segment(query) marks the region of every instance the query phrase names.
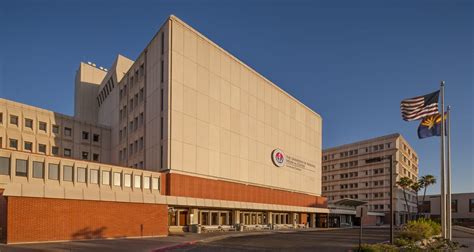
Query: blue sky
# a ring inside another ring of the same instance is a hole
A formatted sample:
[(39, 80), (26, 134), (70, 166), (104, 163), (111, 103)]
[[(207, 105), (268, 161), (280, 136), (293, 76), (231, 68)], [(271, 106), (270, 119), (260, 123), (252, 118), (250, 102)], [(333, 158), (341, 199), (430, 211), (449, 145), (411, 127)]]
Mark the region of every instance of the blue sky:
[[(416, 150), (420, 157), (420, 174), (432, 174), (439, 177), (439, 138), (418, 140), (416, 134), (418, 122), (402, 122), (398, 103), (404, 98), (425, 94), (438, 89), (440, 80), (446, 80), (446, 101), (453, 107), (452, 124), (453, 192), (474, 192), (473, 144), (474, 140), (473, 110), (473, 28), (474, 4), (470, 0), (390, 1), (286, 1), (67, 1), (1, 1), (0, 6), (0, 97), (17, 101), (72, 115), (74, 75), (80, 61), (91, 61), (108, 68), (118, 53), (135, 59), (169, 14), (176, 15), (323, 116), (323, 147), (329, 147), (390, 133), (400, 132)], [(439, 192), (439, 184), (429, 190), (430, 194)]]

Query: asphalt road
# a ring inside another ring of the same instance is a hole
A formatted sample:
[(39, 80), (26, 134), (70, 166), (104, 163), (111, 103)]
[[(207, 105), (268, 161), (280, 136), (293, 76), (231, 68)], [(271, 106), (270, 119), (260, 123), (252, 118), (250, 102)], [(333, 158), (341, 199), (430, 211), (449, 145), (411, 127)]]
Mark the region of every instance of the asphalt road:
[[(283, 233), (278, 233), (237, 237), (229, 238), (212, 242), (204, 243), (198, 243), (192, 246), (177, 249), (172, 251), (347, 251), (354, 248), (358, 245), (359, 233), (359, 229), (341, 229), (339, 230), (316, 231)], [(386, 241), (389, 236), (389, 229), (367, 229), (363, 231), (363, 243), (373, 243)]]
[[(357, 247), (358, 243), (359, 233), (359, 229), (342, 229), (326, 230), (325, 229), (314, 231), (281, 231), (275, 232), (241, 233), (237, 232), (227, 233), (219, 233), (197, 234), (187, 233), (171, 235), (167, 237), (130, 239), (102, 240), (98, 240), (29, 244), (7, 245), (0, 244), (0, 252), (49, 251), (59, 252), (60, 251), (88, 252), (93, 251), (101, 252), (108, 251), (138, 251), (149, 252), (158, 249), (169, 251), (172, 248), (176, 248), (172, 251), (348, 251)], [(369, 228), (364, 230), (363, 235), (363, 243), (374, 243), (388, 240), (389, 232), (388, 228)], [(453, 232), (454, 239), (471, 247), (460, 250), (474, 252), (474, 234), (470, 234), (457, 231)], [(205, 241), (203, 242), (193, 243), (197, 241)], [(189, 245), (191, 241), (194, 245)]]

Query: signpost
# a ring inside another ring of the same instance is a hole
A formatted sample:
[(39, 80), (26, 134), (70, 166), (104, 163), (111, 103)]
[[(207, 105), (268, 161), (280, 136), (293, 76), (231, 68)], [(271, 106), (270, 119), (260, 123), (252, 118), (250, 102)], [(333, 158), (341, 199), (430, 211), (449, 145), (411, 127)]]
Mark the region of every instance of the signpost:
[(363, 218), (367, 211), (366, 211), (364, 206), (358, 206), (356, 210), (356, 217), (359, 217), (360, 219), (360, 223), (359, 240), (359, 251), (361, 251), (362, 237), (362, 228)]

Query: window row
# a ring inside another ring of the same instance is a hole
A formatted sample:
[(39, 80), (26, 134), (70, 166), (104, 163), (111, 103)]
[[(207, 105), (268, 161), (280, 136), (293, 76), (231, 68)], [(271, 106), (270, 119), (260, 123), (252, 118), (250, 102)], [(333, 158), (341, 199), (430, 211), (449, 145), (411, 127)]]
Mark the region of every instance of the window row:
[[(33, 119), (28, 118), (24, 118), (24, 127), (33, 130), (34, 124), (34, 123)], [(46, 122), (40, 121), (38, 123), (38, 129), (43, 132), (46, 133), (48, 132), (48, 127)], [(19, 117), (15, 115), (10, 115), (10, 124), (14, 125), (19, 126)], [(55, 134), (59, 134), (60, 132), (60, 126), (58, 125), (53, 124), (52, 126), (51, 124), (51, 132)], [(64, 136), (72, 136), (72, 128), (68, 127), (64, 127)], [(89, 140), (90, 133), (87, 131), (82, 131), (82, 139), (85, 140)], [(92, 135), (92, 139), (95, 143), (100, 141), (100, 135), (95, 133), (93, 134)], [(2, 118), (2, 113), (0, 113), (0, 118)]]
[[(10, 138), (9, 140), (8, 147), (12, 149), (19, 150), (19, 141), (18, 139)], [(23, 141), (23, 151), (26, 151), (33, 152), (33, 142), (27, 141)], [(47, 146), (48, 145), (39, 143), (37, 147), (37, 153), (47, 154)], [(72, 157), (72, 150), (69, 148), (63, 148), (63, 156), (68, 157)], [(51, 155), (59, 155), (59, 147), (55, 146), (51, 146)], [(90, 153), (86, 151), (82, 151), (81, 156), (82, 160), (88, 160), (90, 159), (89, 154)], [(92, 156), (92, 160), (95, 161), (99, 161), (99, 154), (97, 153), (93, 153)], [(2, 138), (0, 136), (0, 147), (2, 142)]]
[(111, 77), (104, 86), (97, 97), (98, 106), (100, 107), (101, 105), (112, 91), (115, 86), (115, 84), (113, 78), (114, 77)]
[[(76, 167), (69, 165), (62, 165), (62, 170), (59, 164), (51, 163), (47, 163), (47, 176), (46, 173), (46, 167), (44, 162), (32, 161), (32, 172), (31, 176), (34, 178), (43, 179), (47, 178), (49, 180), (59, 180), (71, 182), (95, 184), (110, 185), (122, 187), (129, 187), (147, 189), (159, 190), (160, 186), (160, 179), (157, 177), (146, 176), (127, 173), (101, 170), (101, 174), (99, 169), (91, 169), (83, 167)], [(16, 166), (15, 171), (15, 176), (28, 177), (28, 160), (22, 159), (16, 159), (15, 162)], [(10, 158), (0, 157), (0, 175), (10, 175)]]
[(139, 152), (143, 150), (144, 148), (144, 139), (145, 138), (141, 137), (137, 140), (133, 141), (129, 144), (128, 153), (127, 152), (127, 147), (125, 147), (121, 150), (119, 152), (119, 161), (122, 161), (127, 159), (127, 155), (130, 156)]

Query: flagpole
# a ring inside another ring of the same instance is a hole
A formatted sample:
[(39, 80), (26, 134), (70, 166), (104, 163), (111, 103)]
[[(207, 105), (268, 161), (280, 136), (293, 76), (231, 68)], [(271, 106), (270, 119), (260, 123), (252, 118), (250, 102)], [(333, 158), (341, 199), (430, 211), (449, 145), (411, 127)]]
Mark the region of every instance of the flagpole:
[(451, 114), (450, 116), (451, 106), (447, 106), (447, 159), (447, 163), (446, 161), (447, 167), (447, 210), (447, 239), (451, 240), (452, 238), (452, 223), (451, 192), (451, 140), (450, 142), (451, 136), (451, 126), (450, 122)]
[(442, 232), (442, 237), (446, 239), (447, 238), (446, 233), (446, 195), (445, 188), (446, 190), (445, 183), (445, 125), (444, 120), (445, 122), (444, 107), (444, 97), (445, 81), (441, 81), (440, 87), (441, 105), (441, 161), (440, 169), (441, 181), (441, 188), (440, 201), (441, 205), (440, 208), (440, 212)]

